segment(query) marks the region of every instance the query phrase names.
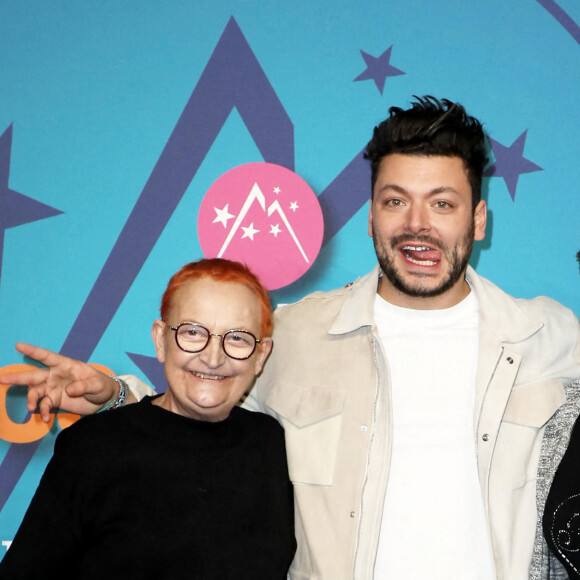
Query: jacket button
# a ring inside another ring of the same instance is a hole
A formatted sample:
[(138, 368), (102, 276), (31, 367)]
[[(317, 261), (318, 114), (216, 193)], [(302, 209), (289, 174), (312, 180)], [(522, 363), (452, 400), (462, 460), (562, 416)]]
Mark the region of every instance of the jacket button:
[(507, 357), (507, 361), (509, 364), (513, 364), (514, 361), (512, 357)]
[(349, 515), (351, 519), (352, 518), (355, 518), (356, 514), (354, 511), (351, 511)]
[(360, 430), (364, 432), (366, 432), (368, 428), (367, 425), (361, 425)]
[(486, 433), (482, 435), (482, 440), (485, 442), (489, 441), (489, 435)]

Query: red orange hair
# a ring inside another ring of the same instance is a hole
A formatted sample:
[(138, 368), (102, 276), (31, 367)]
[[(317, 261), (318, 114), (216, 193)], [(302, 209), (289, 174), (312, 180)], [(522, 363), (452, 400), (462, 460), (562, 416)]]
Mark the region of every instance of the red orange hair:
[(187, 282), (206, 277), (219, 282), (235, 283), (244, 285), (254, 292), (259, 302), (261, 315), (261, 338), (271, 336), (273, 327), (273, 318), (271, 304), (268, 293), (255, 274), (252, 273), (248, 267), (241, 263), (219, 258), (203, 259), (187, 264), (172, 276), (163, 295), (160, 309), (161, 319), (166, 321), (172, 299), (176, 291)]

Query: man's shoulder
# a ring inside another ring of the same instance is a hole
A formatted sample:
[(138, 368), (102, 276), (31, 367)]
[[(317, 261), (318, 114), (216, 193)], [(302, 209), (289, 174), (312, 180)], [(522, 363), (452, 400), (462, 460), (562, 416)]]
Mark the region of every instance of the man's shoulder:
[(516, 309), (530, 316), (538, 316), (544, 321), (552, 317), (558, 318), (577, 318), (572, 310), (550, 297), (541, 295), (529, 298), (521, 298), (513, 296), (488, 279), (475, 273), (472, 269), (468, 274), (468, 280), (475, 290), (479, 300), (484, 308), (491, 304), (496, 310), (503, 308)]
[(478, 299), (480, 318), (486, 328), (502, 340), (515, 344), (533, 337), (535, 343), (553, 352), (556, 345), (576, 352), (575, 357), (579, 357), (580, 324), (577, 317), (573, 311), (555, 300), (546, 296), (539, 296), (531, 298), (517, 298), (509, 294), (487, 279), (476, 275), (472, 271), (468, 273), (468, 280), (475, 292)]
[(517, 305), (524, 310), (528, 310), (531, 312), (536, 312), (545, 316), (549, 317), (553, 316), (557, 318), (562, 317), (576, 317), (573, 311), (551, 297), (541, 295), (530, 298), (514, 298)]
[(275, 312), (276, 321), (296, 318), (298, 314), (302, 317), (306, 315), (323, 318), (330, 314), (335, 314), (342, 306), (347, 299), (354, 294), (359, 293), (363, 288), (369, 284), (373, 284), (373, 289), (372, 296), (374, 296), (378, 272), (373, 271), (350, 282), (341, 287), (325, 291), (316, 291), (308, 294), (298, 301), (291, 303), (279, 305)]
[(348, 288), (354, 283), (347, 285), (347, 286), (327, 291), (316, 291), (308, 294), (296, 302), (281, 304), (275, 309), (275, 317), (283, 317), (289, 314), (292, 315), (297, 311), (312, 310), (316, 311), (322, 304), (340, 304), (345, 298), (348, 292)]

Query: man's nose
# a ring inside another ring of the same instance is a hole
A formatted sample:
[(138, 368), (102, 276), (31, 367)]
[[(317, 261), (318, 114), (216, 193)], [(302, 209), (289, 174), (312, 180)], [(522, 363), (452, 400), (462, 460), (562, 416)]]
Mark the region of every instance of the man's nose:
[(419, 204), (413, 204), (408, 208), (405, 227), (409, 233), (418, 233), (428, 231), (430, 227), (429, 217), (427, 208)]

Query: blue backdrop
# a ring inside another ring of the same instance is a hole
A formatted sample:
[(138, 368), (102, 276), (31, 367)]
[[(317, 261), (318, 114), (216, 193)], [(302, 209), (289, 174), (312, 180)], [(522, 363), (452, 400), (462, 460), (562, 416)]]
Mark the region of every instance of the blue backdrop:
[[(487, 239), (477, 247), (472, 260), (479, 272), (516, 296), (550, 295), (580, 314), (580, 278), (575, 256), (580, 247), (580, 170), (576, 142), (580, 129), (577, 99), (580, 89), (580, 4), (575, 0), (463, 0), (354, 3), (350, 0), (273, 2), (215, 0), (211, 5), (183, 0), (2, 1), (0, 11), (0, 367), (24, 361), (12, 350), (15, 340), (27, 341), (157, 382), (150, 331), (166, 281), (180, 265), (203, 256), (196, 230), (198, 210), (205, 192), (226, 171), (245, 162), (268, 161), (292, 169), (312, 187), (322, 207), (325, 228), (323, 246), (313, 267), (299, 280), (272, 293), (275, 302), (293, 301), (310, 291), (341, 286), (374, 267), (374, 250), (366, 234), (370, 175), (360, 156), (374, 126), (386, 116), (389, 105), (407, 106), (413, 95), (430, 94), (459, 101), (486, 125), (494, 155), (485, 186), (490, 212)], [(27, 444), (0, 439), (0, 558), (15, 532), (45, 466), (60, 427), (57, 421), (47, 435)], [(14, 386), (0, 401), (4, 423), (27, 422), (23, 389)]]

